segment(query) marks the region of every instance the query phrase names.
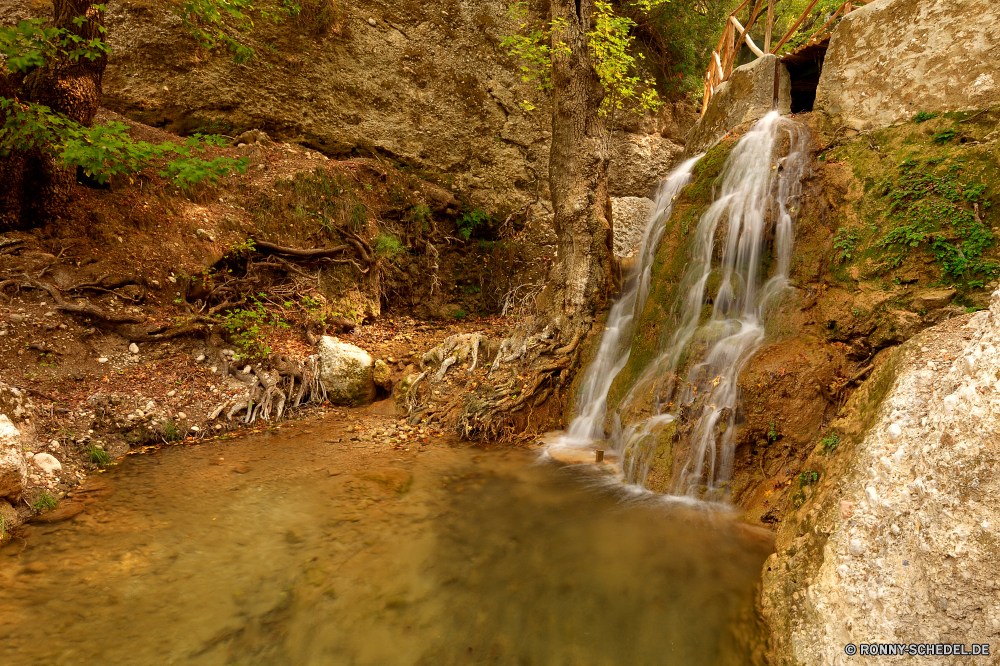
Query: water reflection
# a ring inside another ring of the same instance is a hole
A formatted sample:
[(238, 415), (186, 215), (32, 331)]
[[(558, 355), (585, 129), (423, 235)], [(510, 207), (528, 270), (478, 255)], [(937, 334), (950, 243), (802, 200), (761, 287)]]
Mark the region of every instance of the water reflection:
[(753, 589), (768, 548), (729, 521), (686, 508), (625, 499), (619, 490), (595, 488), (584, 473), (553, 465), (534, 465), (530, 451), (489, 452), (441, 443), (413, 458), (348, 459), (316, 437), (257, 438), (216, 448), (169, 449), (156, 456), (137, 457), (106, 475), (115, 492), (69, 522), (40, 527), (0, 551), (0, 632), (5, 664), (85, 664), (396, 665), (509, 664), (523, 665), (746, 664), (756, 642), (751, 618)]

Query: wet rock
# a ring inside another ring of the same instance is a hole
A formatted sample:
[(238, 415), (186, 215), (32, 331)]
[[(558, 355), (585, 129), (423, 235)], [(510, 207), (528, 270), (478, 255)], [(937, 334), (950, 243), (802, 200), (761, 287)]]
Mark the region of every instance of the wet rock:
[(240, 474), (245, 474), (251, 471), (251, 467), (247, 464), (241, 463), (234, 467), (233, 472)]
[(0, 414), (0, 497), (19, 497), (27, 482), (28, 470), (26, 461), (21, 450), (21, 433), (7, 416)]
[(387, 489), (401, 494), (407, 492), (410, 488), (413, 481), (413, 477), (411, 473), (405, 470), (396, 468), (384, 468), (370, 471), (361, 475), (360, 478), (377, 483)]
[(323, 336), (318, 344), (321, 366), (320, 379), (324, 385), (330, 402), (339, 405), (366, 405), (373, 401), (375, 396), (375, 384), (373, 376), (374, 359), (361, 348), (340, 341), (330, 336)]
[(37, 514), (29, 520), (33, 523), (51, 523), (60, 522), (75, 517), (84, 511), (86, 504), (80, 501), (61, 501), (55, 509)]

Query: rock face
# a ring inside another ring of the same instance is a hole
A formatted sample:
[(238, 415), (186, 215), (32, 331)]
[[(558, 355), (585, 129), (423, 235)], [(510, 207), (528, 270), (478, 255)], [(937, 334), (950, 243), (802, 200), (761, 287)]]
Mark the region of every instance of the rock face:
[(0, 498), (7, 497), (17, 498), (23, 490), (27, 479), (27, 465), (21, 447), (21, 433), (7, 416), (0, 414)]
[(840, 122), (856, 129), (887, 126), (907, 120), (917, 113), (953, 110), (982, 109), (1000, 102), (1000, 4), (989, 0), (877, 0), (861, 9), (851, 13), (839, 24), (830, 41), (817, 91), (814, 109), (840, 116)]
[(354, 406), (368, 404), (374, 400), (376, 392), (373, 376), (374, 361), (370, 355), (361, 348), (340, 341), (330, 336), (322, 336), (318, 348), (322, 366), (320, 378), (324, 385), (329, 399), (333, 404)]
[[(759, 119), (775, 108), (783, 114), (789, 113), (791, 108), (791, 87), (790, 76), (784, 65), (779, 64), (775, 56), (768, 54), (756, 60), (734, 69), (729, 79), (718, 87), (710, 100), (705, 113), (688, 134), (684, 154), (690, 157), (703, 152), (729, 131), (743, 124)], [(774, 84), (776, 74), (779, 78), (779, 89), (776, 108), (774, 103)]]
[[(779, 534), (778, 551), (766, 562), (761, 607), (776, 643), (772, 664), (841, 664), (846, 643), (992, 643), (1000, 641), (1000, 611), (996, 605), (997, 550), (1000, 539), (1000, 510), (995, 499), (1000, 493), (1000, 438), (1000, 292), (995, 292), (989, 311), (961, 317), (925, 331), (894, 352), (858, 393), (868, 395), (868, 402), (855, 404), (865, 426), (864, 411), (872, 415), (867, 427), (854, 427), (859, 439), (855, 448), (813, 457), (805, 463), (821, 474), (816, 487), (822, 499), (804, 504)], [(843, 418), (832, 425), (849, 434), (853, 428)], [(927, 663), (953, 663), (947, 658)]]
[[(494, 0), (463, 5), (443, 0), (414, 3), (339, 1), (333, 18), (326, 26), (291, 19), (276, 27), (261, 19), (246, 42), (258, 53), (249, 63), (236, 64), (223, 47), (212, 54), (199, 49), (165, 5), (115, 0), (107, 4), (106, 22), (112, 53), (103, 81), (103, 105), (138, 121), (177, 132), (208, 131), (243, 137), (242, 131), (261, 129), (278, 141), (296, 140), (334, 157), (373, 151), (434, 174), (451, 174), (450, 182), (481, 208), (512, 208), (548, 195), (549, 105), (530, 83), (523, 82), (517, 62), (498, 45), (504, 36), (516, 33), (520, 25), (508, 16), (509, 2)], [(650, 192), (642, 174), (662, 168), (665, 174), (689, 123), (689, 107), (666, 104), (652, 127), (636, 127), (634, 132), (617, 132), (612, 148), (621, 167), (611, 174), (613, 195), (645, 196)], [(32, 15), (31, 4), (18, 0), (0, 0), (0, 24), (11, 25)], [(519, 104), (529, 99), (539, 110), (526, 113)]]
[(655, 203), (649, 199), (637, 197), (611, 197), (612, 208), (614, 239), (614, 252), (616, 256), (623, 257), (631, 253), (641, 241), (648, 221), (655, 209)]

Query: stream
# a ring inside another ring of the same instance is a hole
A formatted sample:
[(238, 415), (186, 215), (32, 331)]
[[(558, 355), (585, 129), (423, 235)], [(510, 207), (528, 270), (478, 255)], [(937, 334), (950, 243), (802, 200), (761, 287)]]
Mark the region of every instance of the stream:
[(129, 458), (101, 476), (107, 496), (91, 501), (83, 514), (59, 523), (36, 524), (0, 550), (0, 641), (4, 666), (126, 664), (267, 665), (415, 665), (484, 664), (593, 666), (745, 664), (762, 641), (753, 619), (754, 588), (771, 544), (724, 511), (633, 491), (587, 467), (562, 467), (525, 449), (485, 450), (439, 438), (416, 452), (356, 452), (329, 439), (343, 425), (329, 417), (234, 441), (168, 448)]

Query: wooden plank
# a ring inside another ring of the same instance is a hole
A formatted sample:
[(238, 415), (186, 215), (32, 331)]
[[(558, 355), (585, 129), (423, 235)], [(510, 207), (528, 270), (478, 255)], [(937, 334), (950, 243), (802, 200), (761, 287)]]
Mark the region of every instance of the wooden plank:
[(826, 29), (837, 17), (840, 12), (845, 9), (845, 7), (849, 6), (852, 0), (848, 0), (848, 2), (841, 6), (822, 27), (807, 40), (807, 44), (813, 41), (818, 36), (824, 33)]
[(764, 51), (770, 53), (771, 42), (774, 13), (774, 6), (775, 0), (768, 0), (768, 8), (766, 30), (765, 34)]
[(746, 43), (753, 53), (760, 57), (764, 55), (763, 51), (756, 46), (747, 32), (747, 28), (744, 28), (735, 17), (731, 16), (730, 19), (734, 24), (735, 28), (739, 30), (742, 38), (737, 40), (737, 43), (744, 41)]
[(780, 49), (791, 37), (798, 29), (801, 24), (819, 1), (820, 0), (813, 0), (798, 20), (778, 43), (770, 53), (776, 54)]

